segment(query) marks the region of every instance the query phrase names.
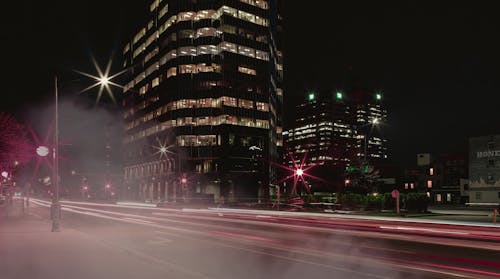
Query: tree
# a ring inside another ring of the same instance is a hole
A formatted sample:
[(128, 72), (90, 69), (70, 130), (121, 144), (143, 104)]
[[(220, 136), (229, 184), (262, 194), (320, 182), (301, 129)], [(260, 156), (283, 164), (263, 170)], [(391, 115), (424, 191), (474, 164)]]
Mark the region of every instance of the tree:
[(17, 122), (15, 118), (9, 114), (0, 112), (0, 168), (7, 169), (17, 163), (24, 163), (29, 161), (33, 156), (34, 149), (27, 136), (27, 132), (23, 125)]
[(375, 169), (374, 166), (366, 165), (361, 167), (355, 167), (351, 166), (347, 167), (346, 172), (346, 179), (350, 182), (346, 186), (346, 191), (354, 193), (365, 194), (371, 192), (373, 187), (376, 183), (378, 178), (380, 177), (379, 170)]

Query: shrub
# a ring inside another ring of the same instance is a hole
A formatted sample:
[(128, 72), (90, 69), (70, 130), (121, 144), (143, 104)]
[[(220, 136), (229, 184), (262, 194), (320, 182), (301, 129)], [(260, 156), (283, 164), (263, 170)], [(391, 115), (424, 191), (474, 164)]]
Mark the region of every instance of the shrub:
[(426, 212), (428, 208), (429, 200), (429, 199), (425, 193), (407, 193), (409, 194), (405, 194), (402, 198), (402, 201), (404, 205), (404, 207), (407, 211), (422, 212)]

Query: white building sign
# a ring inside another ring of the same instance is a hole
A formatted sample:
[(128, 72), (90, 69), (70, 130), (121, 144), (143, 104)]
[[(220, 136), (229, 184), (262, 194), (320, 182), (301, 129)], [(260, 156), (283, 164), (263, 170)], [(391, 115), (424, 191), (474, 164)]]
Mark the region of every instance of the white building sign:
[(500, 157), (500, 150), (489, 150), (487, 151), (481, 151), (477, 152), (477, 156), (478, 160), (480, 158), (499, 157)]

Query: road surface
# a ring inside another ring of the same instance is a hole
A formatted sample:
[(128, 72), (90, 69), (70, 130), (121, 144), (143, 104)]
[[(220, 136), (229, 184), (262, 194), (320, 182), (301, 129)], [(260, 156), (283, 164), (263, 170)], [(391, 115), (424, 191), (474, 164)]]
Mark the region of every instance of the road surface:
[[(50, 233), (48, 202), (41, 200), (34, 200), (28, 214), (44, 221), (36, 226), (36, 233), (17, 234), (13, 232), (0, 234), (0, 258), (9, 257), (10, 261), (0, 260), (1, 278), (240, 278), (452, 278), (500, 278), (500, 229), (496, 227), (449, 225), (437, 223), (421, 223), (322, 217), (297, 214), (286, 214), (278, 215), (263, 211), (252, 211), (225, 209), (208, 209), (152, 208), (129, 205), (112, 205), (72, 202), (63, 202), (63, 216), (60, 233)], [(15, 237), (18, 243), (14, 245), (6, 241), (8, 237)], [(35, 230), (28, 224), (20, 232)]]

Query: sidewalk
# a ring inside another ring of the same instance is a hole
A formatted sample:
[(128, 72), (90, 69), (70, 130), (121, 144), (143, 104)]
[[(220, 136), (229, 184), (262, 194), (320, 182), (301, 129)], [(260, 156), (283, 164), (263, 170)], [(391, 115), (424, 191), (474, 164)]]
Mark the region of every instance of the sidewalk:
[(100, 239), (98, 235), (91, 235), (70, 228), (62, 227), (61, 232), (51, 232), (51, 221), (32, 216), (23, 217), (0, 217), (0, 279), (23, 279), (27, 278), (48, 279), (58, 279), (69, 278), (73, 279), (106, 278), (165, 278), (165, 274), (170, 274), (174, 278), (193, 278), (174, 270), (158, 265), (155, 261), (144, 256), (127, 253), (120, 245), (112, 245)]

